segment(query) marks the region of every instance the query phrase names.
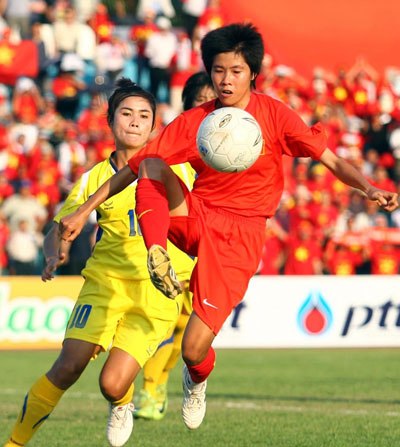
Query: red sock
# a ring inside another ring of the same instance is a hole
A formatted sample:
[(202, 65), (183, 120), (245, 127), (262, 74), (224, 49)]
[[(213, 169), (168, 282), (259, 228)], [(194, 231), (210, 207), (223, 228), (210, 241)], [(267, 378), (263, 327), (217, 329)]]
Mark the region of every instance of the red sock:
[(192, 366), (187, 365), (188, 370), (190, 375), (192, 379), (195, 383), (200, 383), (206, 380), (214, 368), (215, 364), (216, 355), (214, 349), (210, 347), (206, 357), (200, 364)]
[(165, 250), (167, 245), (167, 239), (170, 220), (168, 203), (166, 191), (164, 184), (156, 180), (145, 178), (138, 179), (136, 190), (136, 213), (145, 244), (148, 250), (153, 244), (161, 245)]

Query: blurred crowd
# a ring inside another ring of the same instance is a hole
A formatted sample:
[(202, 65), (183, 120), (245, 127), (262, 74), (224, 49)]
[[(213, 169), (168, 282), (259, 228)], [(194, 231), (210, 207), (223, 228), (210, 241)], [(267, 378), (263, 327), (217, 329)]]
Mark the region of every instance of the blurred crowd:
[[(137, 0), (133, 11), (124, 0), (102, 2), (98, 0), (0, 0), (0, 274), (40, 274), (42, 264), (41, 247), (47, 227), (76, 180), (96, 163), (109, 155), (113, 149), (113, 139), (106, 121), (107, 98), (117, 77), (127, 76), (154, 94), (158, 103), (156, 134), (182, 110), (181, 95), (186, 79), (192, 74), (203, 69), (200, 54), (200, 42), (205, 33), (226, 23), (219, 0), (182, 0), (173, 3), (169, 0)], [(284, 156), (285, 191), (276, 217), (268, 223), (265, 251), (259, 270), (259, 274), (398, 274), (400, 266), (400, 210), (388, 215), (360, 194), (336, 180), (323, 166), (308, 159), (291, 159)], [(262, 71), (256, 82), (256, 88), (288, 104), (309, 124), (319, 121), (326, 127), (330, 148), (356, 166), (376, 185), (388, 190), (400, 190), (400, 68), (389, 67), (384, 74), (379, 74), (364, 60), (356, 60), (353, 66), (330, 72), (323, 67), (316, 67), (310, 79), (296, 73), (297, 68), (275, 63), (270, 54), (265, 54)], [(94, 218), (70, 249), (69, 261), (62, 269), (62, 274), (79, 274), (91, 250), (97, 223)], [(16, 58), (28, 50), (29, 57)]]

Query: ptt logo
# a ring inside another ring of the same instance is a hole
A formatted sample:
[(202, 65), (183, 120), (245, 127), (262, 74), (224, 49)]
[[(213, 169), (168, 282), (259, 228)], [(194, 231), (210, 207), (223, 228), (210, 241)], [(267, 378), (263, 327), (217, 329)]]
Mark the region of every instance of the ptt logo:
[(309, 335), (320, 335), (326, 332), (330, 328), (333, 319), (332, 312), (328, 304), (325, 300), (320, 292), (311, 292), (301, 306), (297, 316), (297, 322), (300, 329)]

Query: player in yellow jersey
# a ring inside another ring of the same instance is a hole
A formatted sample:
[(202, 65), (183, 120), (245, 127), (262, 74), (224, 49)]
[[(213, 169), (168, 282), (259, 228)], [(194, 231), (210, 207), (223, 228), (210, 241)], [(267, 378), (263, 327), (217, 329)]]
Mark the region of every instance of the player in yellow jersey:
[[(77, 381), (91, 359), (101, 352), (110, 349), (101, 372), (99, 381), (102, 394), (111, 403), (107, 429), (107, 438), (110, 445), (116, 447), (125, 445), (133, 429), (133, 382), (140, 370), (174, 326), (182, 308), (182, 298), (170, 299), (156, 291), (150, 280), (146, 265), (147, 251), (143, 242), (135, 213), (135, 181), (128, 188), (96, 208), (99, 228), (94, 250), (82, 273), (85, 280), (67, 326), (63, 345), (59, 356), (48, 372), (38, 379), (28, 391), (6, 447), (25, 445), (51, 413), (66, 390)], [(114, 136), (116, 149), (107, 160), (101, 162), (84, 174), (74, 187), (46, 236), (44, 246), (45, 265), (42, 275), (43, 281), (51, 280), (57, 268), (64, 262), (66, 249), (58, 234), (58, 222), (65, 215), (78, 208), (102, 184), (124, 166), (129, 158), (143, 147), (149, 137), (154, 125), (156, 105), (152, 95), (127, 79), (120, 79), (108, 102), (107, 119)], [(171, 245), (175, 259), (179, 264), (177, 271), (178, 279), (183, 281), (188, 278), (193, 267), (192, 259)], [(182, 180), (190, 184), (194, 178), (190, 166), (182, 165), (176, 168), (182, 175)]]
[[(135, 405), (134, 416), (138, 418), (157, 420), (162, 419), (165, 415), (168, 406), (167, 389), (167, 385), (170, 371), (177, 363), (180, 357), (183, 334), (191, 312), (191, 299), (187, 287), (183, 287), (184, 303), (181, 314), (174, 329), (173, 334), (165, 340), (163, 342), (152, 358), (148, 360), (143, 369), (143, 386), (135, 399)], [(198, 72), (189, 77), (182, 92), (183, 109), (188, 110), (201, 104), (211, 100), (216, 97), (211, 80), (206, 72)]]

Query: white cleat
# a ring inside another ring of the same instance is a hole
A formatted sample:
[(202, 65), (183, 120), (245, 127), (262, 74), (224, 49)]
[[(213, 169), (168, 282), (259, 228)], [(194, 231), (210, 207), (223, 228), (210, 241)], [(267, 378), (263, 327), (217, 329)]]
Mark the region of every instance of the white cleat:
[(128, 440), (132, 432), (133, 428), (133, 417), (132, 413), (134, 409), (134, 405), (130, 402), (129, 404), (117, 406), (110, 404), (110, 409), (108, 421), (107, 426), (107, 439), (111, 447), (122, 447)]
[(186, 427), (192, 430), (198, 428), (201, 424), (204, 418), (206, 411), (206, 394), (207, 380), (200, 383), (195, 383), (191, 378), (186, 365), (184, 364), (182, 382), (184, 395), (182, 405), (182, 416)]
[(167, 298), (174, 299), (178, 294), (182, 293), (182, 288), (171, 265), (170, 258), (166, 250), (159, 245), (154, 244), (150, 248), (148, 254), (147, 266), (151, 280), (154, 286), (164, 294)]

